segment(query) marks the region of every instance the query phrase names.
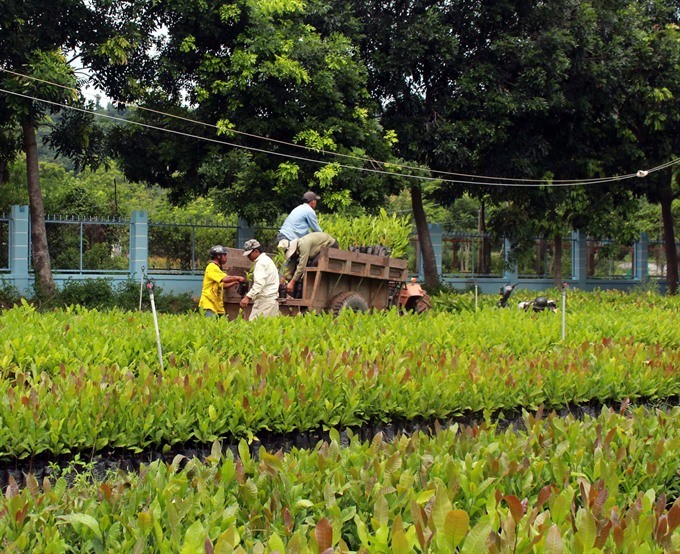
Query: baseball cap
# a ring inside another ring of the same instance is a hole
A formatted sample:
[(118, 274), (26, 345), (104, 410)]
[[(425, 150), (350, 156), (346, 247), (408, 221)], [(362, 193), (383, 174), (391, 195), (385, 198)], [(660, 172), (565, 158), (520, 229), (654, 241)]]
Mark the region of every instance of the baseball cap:
[(309, 203), (316, 200), (320, 200), (322, 198), (321, 197), (312, 191), (307, 191), (303, 196), (302, 198), (304, 202)]
[(257, 249), (261, 249), (261, 245), (258, 241), (254, 239), (249, 239), (251, 240), (246, 241), (244, 245), (244, 251), (243, 256), (248, 256), (253, 250)]

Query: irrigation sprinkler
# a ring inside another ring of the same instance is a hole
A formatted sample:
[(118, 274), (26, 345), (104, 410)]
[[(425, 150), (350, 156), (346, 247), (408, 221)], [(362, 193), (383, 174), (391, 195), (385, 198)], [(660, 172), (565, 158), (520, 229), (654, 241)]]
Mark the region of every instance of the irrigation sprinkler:
[(147, 278), (146, 284), (149, 294), (153, 317), (156, 338), (157, 346), (158, 353), (161, 370), (164, 370), (164, 365), (163, 361), (162, 348), (156, 311), (155, 304), (153, 289), (153, 281)]
[(563, 342), (566, 336), (566, 302), (568, 285), (565, 281), (562, 287), (562, 334), (561, 336)]
[(139, 306), (138, 311), (141, 311), (142, 307), (142, 302), (144, 283), (146, 277), (145, 272), (145, 268), (146, 267), (142, 266), (141, 271), (140, 289), (139, 298)]

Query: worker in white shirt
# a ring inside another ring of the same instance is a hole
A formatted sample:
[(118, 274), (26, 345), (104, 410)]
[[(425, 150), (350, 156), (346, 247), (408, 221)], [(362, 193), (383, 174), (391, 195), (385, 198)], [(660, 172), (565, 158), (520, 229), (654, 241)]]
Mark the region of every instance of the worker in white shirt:
[(244, 244), (244, 255), (254, 264), (253, 283), (250, 289), (242, 299), (240, 303), (241, 308), (245, 309), (252, 299), (253, 303), (249, 320), (253, 320), (259, 317), (270, 317), (279, 315), (278, 297), (279, 293), (279, 275), (277, 267), (271, 258), (265, 253), (257, 240), (251, 239)]

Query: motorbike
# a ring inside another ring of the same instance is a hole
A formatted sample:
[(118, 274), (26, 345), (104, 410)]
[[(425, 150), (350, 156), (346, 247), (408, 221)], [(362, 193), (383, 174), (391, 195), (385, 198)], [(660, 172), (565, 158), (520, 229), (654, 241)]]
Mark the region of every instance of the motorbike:
[[(542, 296), (540, 296), (532, 300), (519, 302), (518, 308), (525, 311), (541, 312), (547, 310), (554, 312), (557, 312), (557, 302)], [(499, 292), (500, 298), (497, 303), (497, 307), (502, 308), (506, 308), (511, 295), (517, 284), (508, 284), (501, 287)]]

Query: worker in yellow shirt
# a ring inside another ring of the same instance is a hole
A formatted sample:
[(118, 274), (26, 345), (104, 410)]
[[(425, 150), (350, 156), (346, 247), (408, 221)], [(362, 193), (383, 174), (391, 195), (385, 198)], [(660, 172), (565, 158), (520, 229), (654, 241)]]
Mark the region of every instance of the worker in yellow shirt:
[(199, 302), (199, 308), (203, 309), (207, 317), (221, 316), (225, 316), (225, 311), (223, 299), (223, 288), (233, 286), (243, 282), (245, 278), (238, 276), (230, 276), (222, 270), (227, 259), (227, 248), (220, 245), (216, 245), (211, 248), (210, 252), (211, 260), (206, 267), (203, 280), (201, 296)]

